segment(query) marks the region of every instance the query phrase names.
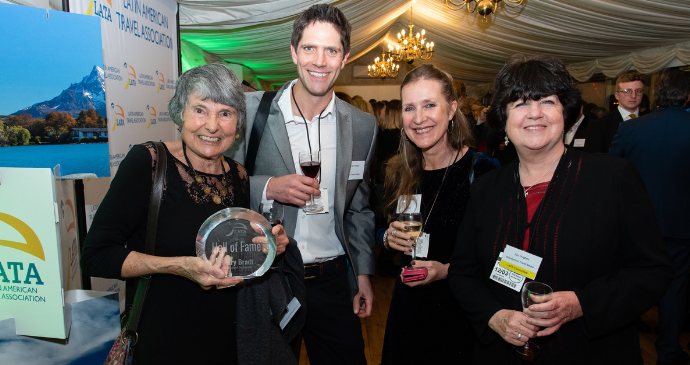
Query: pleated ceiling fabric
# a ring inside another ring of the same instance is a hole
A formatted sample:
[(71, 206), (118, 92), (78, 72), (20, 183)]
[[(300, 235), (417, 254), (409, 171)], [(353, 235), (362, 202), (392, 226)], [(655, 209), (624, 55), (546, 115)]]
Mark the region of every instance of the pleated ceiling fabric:
[[(415, 31), (426, 29), (427, 39), (437, 44), (431, 62), (456, 77), (485, 90), (507, 58), (516, 53), (533, 54), (548, 54), (562, 59), (577, 80), (585, 81), (598, 71), (614, 78), (633, 67), (644, 73), (657, 72), (676, 59), (685, 64), (690, 64), (690, 1), (686, 0), (528, 0), (518, 8), (509, 8), (502, 4), (497, 13), (490, 16), (490, 21), (485, 23), (480, 15), (446, 9), (444, 0), (415, 0), (412, 6)], [(240, 0), (224, 1), (180, 0), (181, 39), (194, 45), (228, 62), (244, 64), (258, 77), (278, 84), (298, 76), (292, 61), (289, 47), (293, 22), (297, 15), (313, 4), (332, 3), (343, 11), (353, 26), (349, 63), (377, 48), (385, 47), (409, 22), (411, 1), (407, 0), (353, 0), (331, 1), (299, 0)]]

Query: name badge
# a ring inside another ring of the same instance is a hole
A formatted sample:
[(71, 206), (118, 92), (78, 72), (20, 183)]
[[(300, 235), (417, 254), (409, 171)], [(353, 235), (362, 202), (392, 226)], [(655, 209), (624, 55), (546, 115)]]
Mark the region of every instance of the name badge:
[(398, 201), (396, 212), (396, 214), (407, 213), (420, 213), (421, 200), (422, 198), (421, 194), (415, 194), (411, 196), (410, 204), (405, 210), (406, 203), (406, 199), (410, 196), (399, 196)]
[(423, 231), (419, 237), (418, 237), (416, 245), (416, 256), (422, 258), (427, 258), (428, 256), (429, 245), (430, 239), (430, 234), (424, 232)]
[(329, 201), (328, 192), (327, 188), (324, 188), (320, 189), (321, 193), (321, 197), (316, 197), (314, 198), (314, 202), (318, 204), (319, 202), (323, 207), (323, 209), (319, 211), (311, 212), (306, 212), (307, 215), (322, 214), (328, 214), (329, 212)]
[(503, 252), (501, 252), (490, 275), (490, 279), (515, 291), (520, 292), (525, 281), (526, 277), (502, 267), (500, 265), (503, 256)]
[(365, 161), (352, 161), (350, 171), (349, 178), (347, 179), (352, 180), (362, 180), (364, 177), (364, 173)]
[(509, 270), (527, 277), (534, 280), (538, 271), (542, 258), (525, 251), (516, 248), (511, 246), (506, 246), (503, 257), (501, 261), (500, 266)]
[(573, 143), (573, 147), (584, 147), (585, 145), (585, 139), (574, 139)]
[(283, 330), (294, 316), (297, 311), (301, 306), (300, 302), (298, 301), (296, 297), (293, 297), (286, 307), (287, 312), (285, 314), (279, 323), (281, 330)]

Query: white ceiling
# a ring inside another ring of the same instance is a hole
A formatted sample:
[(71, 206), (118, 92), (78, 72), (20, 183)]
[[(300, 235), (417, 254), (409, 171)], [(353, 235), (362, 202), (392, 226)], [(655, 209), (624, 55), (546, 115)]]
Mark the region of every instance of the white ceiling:
[[(452, 11), (445, 7), (445, 0), (351, 0), (334, 1), (296, 0), (235, 0), (231, 1), (185, 0), (180, 2), (181, 38), (229, 62), (243, 64), (252, 70), (257, 77), (276, 82), (282, 82), (296, 77), (296, 70), (291, 60), (289, 47), (293, 21), (297, 15), (313, 4), (332, 3), (342, 10), (353, 26), (349, 63), (373, 49), (389, 43), (403, 27), (407, 29), (412, 4), (415, 30), (426, 28), (427, 39), (436, 43), (432, 63), (448, 71), (455, 77), (473, 83), (489, 83), (508, 57), (516, 53), (544, 53), (558, 57), (580, 73), (575, 77), (587, 79), (595, 71), (620, 74), (634, 65), (649, 64), (649, 57), (655, 58), (652, 69), (662, 67), (680, 57), (684, 63), (690, 62), (690, 0), (577, 0), (526, 0), (521, 7), (511, 9), (502, 4), (497, 14), (490, 15), (489, 22), (483, 22), (481, 16), (463, 11)], [(641, 50), (645, 50), (643, 62), (638, 60)]]

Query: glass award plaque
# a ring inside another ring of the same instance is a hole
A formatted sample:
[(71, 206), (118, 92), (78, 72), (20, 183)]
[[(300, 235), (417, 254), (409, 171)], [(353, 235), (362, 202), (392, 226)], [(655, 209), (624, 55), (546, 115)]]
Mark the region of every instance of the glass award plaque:
[(210, 216), (202, 225), (198, 233), (196, 243), (196, 250), (197, 256), (202, 258), (207, 262), (215, 247), (226, 247), (226, 252), (231, 258), (230, 270), (228, 276), (246, 278), (258, 277), (264, 274), (270, 267), (275, 257), (277, 248), (276, 239), (271, 231), (272, 227), (264, 217), (254, 211), (242, 208), (226, 208)]

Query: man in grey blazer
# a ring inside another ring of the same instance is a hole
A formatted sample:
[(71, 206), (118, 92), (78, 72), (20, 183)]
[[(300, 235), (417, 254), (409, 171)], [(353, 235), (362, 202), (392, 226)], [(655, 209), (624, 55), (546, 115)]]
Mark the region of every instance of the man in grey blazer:
[[(285, 205), (284, 225), (288, 234), (296, 239), (305, 265), (305, 280), (307, 288), (307, 303), (301, 303), (308, 312), (303, 334), (310, 364), (366, 364), (359, 318), (370, 316), (374, 298), (369, 278), (373, 273), (374, 214), (369, 205), (369, 165), (373, 154), (377, 128), (375, 116), (364, 113), (335, 97), (333, 86), (349, 55), (350, 24), (340, 10), (330, 5), (313, 5), (295, 20), (291, 44), (293, 62), (297, 65), (299, 78), (285, 84), (273, 99), (256, 155), (254, 172), (250, 178), (251, 207), (256, 210), (262, 201), (277, 200)], [(244, 137), (239, 138), (227, 155), (244, 164), (251, 133), (263, 92), (247, 93), (247, 123)], [(320, 181), (299, 174), (299, 151), (322, 151)], [(320, 195), (326, 214), (307, 214), (303, 208), (310, 195)]]

